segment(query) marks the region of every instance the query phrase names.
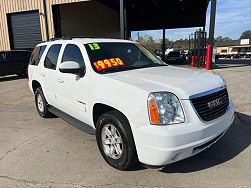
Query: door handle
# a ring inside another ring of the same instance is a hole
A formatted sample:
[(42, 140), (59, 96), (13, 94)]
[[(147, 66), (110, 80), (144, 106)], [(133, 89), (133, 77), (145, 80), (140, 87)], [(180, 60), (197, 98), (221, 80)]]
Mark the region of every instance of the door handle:
[(60, 77), (59, 79), (58, 77), (57, 82), (61, 83), (65, 83), (64, 82)]
[(40, 73), (40, 76), (45, 77), (45, 74), (44, 73)]

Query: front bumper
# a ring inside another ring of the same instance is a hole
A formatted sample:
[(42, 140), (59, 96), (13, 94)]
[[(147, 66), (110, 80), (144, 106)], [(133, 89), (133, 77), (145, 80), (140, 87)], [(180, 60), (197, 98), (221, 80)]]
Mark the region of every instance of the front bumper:
[[(228, 129), (232, 123), (234, 119), (234, 104), (230, 101), (227, 111), (224, 115), (212, 121), (205, 123), (197, 120), (191, 122), (187, 121), (186, 123), (166, 126), (153, 126), (155, 125), (144, 126), (137, 129), (133, 130), (134, 134), (135, 143), (137, 150), (138, 155), (140, 162), (148, 165), (157, 166), (161, 166), (175, 162), (189, 157), (199, 153), (200, 152), (209, 147), (222, 137)], [(193, 116), (197, 116), (195, 113)]]

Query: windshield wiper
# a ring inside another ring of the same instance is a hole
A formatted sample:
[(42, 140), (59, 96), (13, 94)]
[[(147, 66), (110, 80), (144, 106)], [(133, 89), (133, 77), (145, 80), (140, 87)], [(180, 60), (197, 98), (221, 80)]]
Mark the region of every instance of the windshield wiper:
[(129, 66), (118, 66), (116, 67), (111, 67), (107, 69), (102, 69), (104, 70), (99, 71), (99, 73), (110, 73), (120, 71), (124, 71), (133, 69), (133, 67)]
[(138, 69), (143, 68), (147, 68), (150, 67), (148, 68), (153, 67), (166, 66), (169, 66), (166, 64), (146, 64), (148, 65), (137, 66), (133, 68)]

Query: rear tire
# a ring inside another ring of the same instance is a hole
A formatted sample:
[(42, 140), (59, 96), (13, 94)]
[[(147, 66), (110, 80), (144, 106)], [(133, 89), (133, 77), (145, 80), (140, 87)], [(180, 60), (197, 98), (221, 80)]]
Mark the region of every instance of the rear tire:
[(113, 111), (103, 114), (98, 120), (96, 126), (96, 138), (98, 147), (105, 161), (111, 166), (119, 170), (127, 170), (133, 167), (138, 163), (138, 159), (134, 141), (131, 129), (129, 123), (127, 119), (124, 115), (117, 111)]
[(48, 103), (45, 98), (41, 87), (40, 87), (36, 89), (35, 94), (35, 102), (37, 110), (39, 115), (44, 118), (48, 118), (53, 116), (49, 111), (48, 109), (49, 107)]

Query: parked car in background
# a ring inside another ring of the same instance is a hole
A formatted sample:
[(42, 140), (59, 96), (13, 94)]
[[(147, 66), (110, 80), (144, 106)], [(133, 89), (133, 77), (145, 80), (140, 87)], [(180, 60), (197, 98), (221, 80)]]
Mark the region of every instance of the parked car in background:
[(244, 58), (248, 58), (251, 59), (251, 51), (247, 51), (243, 52), (244, 55), (243, 56)]
[(0, 52), (0, 76), (12, 75), (17, 74), (18, 76), (22, 76), (27, 75), (27, 69), (29, 62), (30, 57), (31, 55), (31, 51), (23, 50), (14, 50), (12, 51), (4, 51)]
[(163, 59), (162, 58), (163, 55), (161, 51), (155, 51), (154, 55), (155, 54), (159, 59)]
[(167, 63), (171, 63), (169, 64), (174, 63), (180, 63), (185, 61), (186, 59), (187, 58), (183, 55), (182, 55), (180, 51), (172, 51), (170, 52), (166, 55), (164, 61)]
[(181, 51), (181, 55), (183, 59), (188, 60), (188, 50), (183, 50), (185, 51)]
[(220, 59), (247, 59), (251, 58), (251, 51), (245, 51), (241, 52), (223, 52), (216, 54), (217, 58)]

